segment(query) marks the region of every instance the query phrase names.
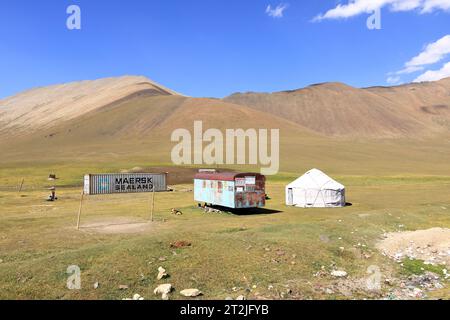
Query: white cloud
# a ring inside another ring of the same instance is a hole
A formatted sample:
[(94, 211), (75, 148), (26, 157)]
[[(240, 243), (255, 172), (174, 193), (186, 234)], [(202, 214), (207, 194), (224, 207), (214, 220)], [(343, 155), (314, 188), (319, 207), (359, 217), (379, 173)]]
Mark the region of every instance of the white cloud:
[(425, 68), (422, 66), (405, 66), (405, 68), (399, 71), (395, 72), (396, 75), (409, 74), (414, 73), (418, 71), (421, 71)]
[[(388, 83), (391, 83), (392, 79), (401, 75), (414, 73), (425, 69), (425, 66), (433, 64), (441, 61), (447, 57), (450, 53), (450, 35), (446, 35), (435, 42), (429, 44), (425, 46), (424, 50), (416, 56), (407, 62), (405, 64), (403, 69), (396, 72), (392, 72), (388, 74), (389, 78), (387, 80)], [(432, 78), (433, 75), (439, 77), (438, 74), (441, 70), (438, 71), (430, 71), (426, 72), (418, 78), (422, 79)], [(431, 81), (429, 80), (418, 80), (421, 81)]]
[(450, 62), (448, 62), (439, 70), (430, 70), (424, 73), (415, 79), (414, 82), (439, 81), (438, 80), (445, 78), (450, 77)]
[(389, 76), (386, 81), (388, 84), (392, 85), (399, 84), (401, 82), (401, 78), (398, 76)]
[(282, 4), (284, 3), (280, 4), (277, 7), (273, 8), (269, 4), (266, 9), (266, 13), (271, 17), (276, 18), (281, 18), (284, 16), (284, 12), (289, 6), (289, 4)]
[(340, 19), (353, 17), (361, 14), (368, 13), (368, 14), (372, 13), (376, 10), (386, 7), (395, 12), (418, 10), (421, 14), (430, 13), (439, 10), (450, 11), (450, 0), (349, 0), (347, 4), (338, 4), (335, 8), (331, 9), (326, 12), (315, 17), (313, 21), (320, 21), (326, 19)]
[(450, 10), (450, 1), (446, 0), (430, 0), (426, 1), (422, 1), (424, 2), (421, 12), (422, 13), (429, 13), (434, 11), (435, 10), (440, 10), (438, 9), (445, 10)]
[(450, 52), (450, 35), (447, 35), (433, 43), (427, 45), (423, 51), (418, 55), (406, 63), (404, 67), (411, 68), (437, 63), (446, 57)]

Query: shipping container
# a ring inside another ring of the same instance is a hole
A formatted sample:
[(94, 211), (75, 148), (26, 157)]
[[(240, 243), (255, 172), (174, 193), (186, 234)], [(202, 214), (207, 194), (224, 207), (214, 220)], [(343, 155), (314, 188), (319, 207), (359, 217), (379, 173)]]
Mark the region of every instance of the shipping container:
[(194, 179), (194, 197), (197, 202), (236, 209), (249, 208), (264, 207), (266, 199), (265, 186), (265, 176), (255, 173), (219, 172), (199, 172)]
[(167, 173), (159, 173), (155, 174), (151, 173), (134, 173), (132, 174), (89, 174), (84, 176), (84, 193), (90, 195), (124, 193), (159, 192), (162, 191), (167, 191)]

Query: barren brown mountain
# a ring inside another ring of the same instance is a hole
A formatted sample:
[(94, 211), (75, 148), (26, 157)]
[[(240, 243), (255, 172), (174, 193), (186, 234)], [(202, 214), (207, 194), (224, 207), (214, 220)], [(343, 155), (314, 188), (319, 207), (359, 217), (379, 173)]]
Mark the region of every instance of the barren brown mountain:
[(318, 133), (330, 136), (379, 138), (394, 137), (429, 137), (443, 132), (448, 133), (450, 128), (450, 78), (435, 82), (403, 85), (395, 87), (377, 87), (362, 89), (355, 88), (339, 83), (324, 83), (297, 90), (272, 93), (239, 93), (226, 97), (225, 101), (246, 106), (291, 120)]
[(265, 128), (283, 128), (282, 135), (287, 138), (291, 135), (305, 139), (315, 138), (316, 134), (288, 120), (244, 106), (231, 104), (218, 99), (194, 98), (183, 96), (141, 77), (125, 77), (121, 78), (98, 80), (34, 89), (10, 98), (0, 101), (0, 143), (0, 147), (5, 153), (2, 161), (21, 159), (24, 152), (34, 159), (52, 159), (64, 157), (84, 157), (93, 159), (100, 155), (113, 154), (150, 154), (154, 156), (153, 160), (160, 162), (170, 162), (170, 153), (172, 145), (171, 134), (175, 129), (184, 128), (193, 131), (194, 121), (202, 121), (204, 130), (211, 128), (225, 129), (230, 128)]
[(126, 77), (100, 79), (92, 81), (84, 81), (33, 89), (5, 99), (0, 101), (0, 132), (14, 132), (15, 134), (50, 128), (64, 121), (74, 119), (87, 113), (114, 103), (137, 96), (174, 95), (179, 94), (158, 84), (144, 77), (124, 76)]
[(280, 129), (280, 155), (281, 171), (305, 171), (313, 167), (344, 173), (384, 172), (383, 174), (403, 172), (425, 172), (433, 174), (446, 168), (450, 155), (449, 140), (450, 100), (450, 83), (448, 79), (436, 83), (414, 84), (399, 87), (359, 89), (336, 83), (317, 85), (300, 90), (270, 94), (236, 94), (224, 100), (186, 97), (142, 77), (123, 77), (66, 84), (34, 89), (0, 101), (0, 163), (34, 162), (78, 162), (113, 163), (125, 162), (137, 165), (142, 163), (171, 164), (171, 150), (175, 144), (170, 138), (174, 129), (183, 128), (193, 131), (194, 121), (201, 120), (204, 128), (232, 129), (265, 128)]

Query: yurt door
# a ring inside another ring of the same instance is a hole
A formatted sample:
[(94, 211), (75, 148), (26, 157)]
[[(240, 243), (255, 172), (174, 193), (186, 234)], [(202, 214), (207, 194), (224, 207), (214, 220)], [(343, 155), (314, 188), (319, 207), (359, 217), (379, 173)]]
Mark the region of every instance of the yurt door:
[(294, 189), (290, 188), (288, 190), (288, 205), (294, 205), (293, 200), (293, 190)]

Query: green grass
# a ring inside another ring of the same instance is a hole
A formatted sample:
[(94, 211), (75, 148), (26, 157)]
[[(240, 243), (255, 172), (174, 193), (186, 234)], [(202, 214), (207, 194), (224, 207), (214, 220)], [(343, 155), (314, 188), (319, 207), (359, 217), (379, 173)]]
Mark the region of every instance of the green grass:
[[(174, 193), (157, 193), (154, 226), (142, 233), (130, 234), (107, 234), (75, 229), (82, 174), (88, 169), (97, 172), (112, 171), (146, 164), (142, 163), (120, 163), (109, 166), (89, 165), (63, 165), (1, 168), (0, 177), (2, 187), (0, 191), (0, 270), (0, 299), (121, 299), (139, 293), (147, 299), (158, 299), (151, 291), (162, 282), (156, 280), (157, 268), (162, 265), (171, 275), (168, 280), (178, 291), (195, 286), (204, 292), (202, 299), (221, 299), (242, 294), (254, 299), (256, 293), (267, 298), (280, 298), (280, 292), (285, 292), (288, 285), (292, 292), (292, 298), (331, 298), (315, 288), (332, 284), (334, 279), (312, 277), (323, 267), (330, 271), (334, 266), (346, 270), (353, 279), (365, 278), (369, 265), (378, 265), (386, 277), (405, 276), (405, 270), (399, 270), (397, 264), (383, 256), (374, 247), (383, 232), (423, 229), (434, 227), (450, 227), (450, 178), (431, 176), (341, 176), (340, 180), (348, 187), (348, 200), (354, 205), (340, 209), (304, 209), (285, 207), (284, 202), (284, 185), (295, 176), (287, 173), (268, 179), (267, 190), (272, 200), (268, 201), (267, 209), (281, 211), (277, 213), (239, 216), (230, 214), (205, 214), (195, 206), (192, 192), (185, 192), (191, 185), (176, 186)], [(149, 216), (149, 194), (88, 197), (84, 204), (82, 225), (125, 218), (131, 221), (145, 221)], [(79, 292), (66, 289), (66, 268), (71, 265), (79, 265), (82, 271), (82, 288)], [(54, 170), (61, 177), (57, 182), (59, 200), (54, 203), (45, 202), (48, 173)], [(169, 244), (178, 240), (190, 241), (193, 246), (174, 250)], [(24, 190), (20, 195), (14, 190), (19, 176), (27, 176)], [(172, 216), (169, 210), (174, 207), (183, 211), (183, 216)], [(417, 272), (416, 262), (410, 262), (405, 269), (409, 272)], [(131, 289), (123, 291), (117, 290), (122, 283)], [(97, 290), (92, 287), (97, 280), (101, 284)], [(172, 299), (182, 298), (175, 292)]]
[(445, 276), (442, 266), (436, 266), (429, 264), (425, 264), (424, 261), (415, 259), (404, 259), (402, 262), (402, 273), (403, 273), (408, 276), (411, 275), (419, 275), (423, 274), (428, 271), (428, 272), (432, 272), (442, 277)]

